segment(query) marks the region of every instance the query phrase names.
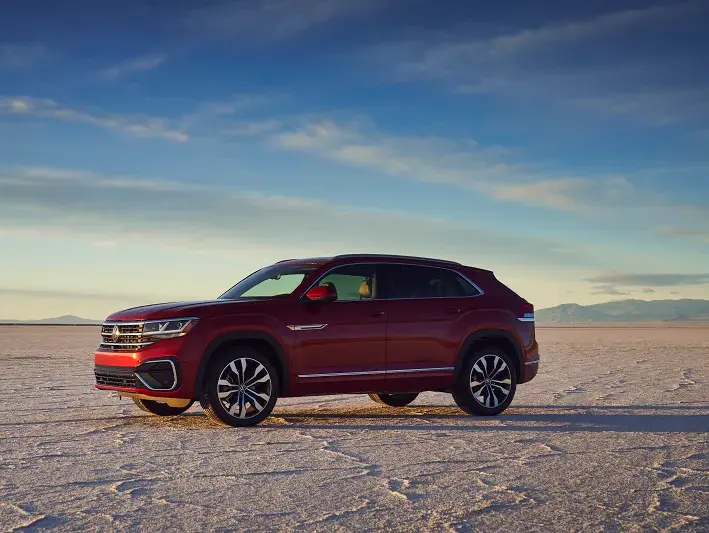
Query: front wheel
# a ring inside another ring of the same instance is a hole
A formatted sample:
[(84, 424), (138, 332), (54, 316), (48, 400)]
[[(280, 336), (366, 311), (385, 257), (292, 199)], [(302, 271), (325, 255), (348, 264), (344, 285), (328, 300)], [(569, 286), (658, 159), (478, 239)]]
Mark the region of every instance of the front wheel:
[(194, 402), (191, 402), (183, 407), (174, 407), (162, 402), (157, 401), (134, 398), (135, 404), (142, 410), (158, 416), (176, 416), (181, 414), (188, 410), (192, 406)]
[(392, 394), (378, 393), (372, 393), (368, 396), (376, 402), (382, 404), (394, 407), (403, 407), (413, 402), (417, 397), (419, 393), (396, 393)]
[(267, 357), (257, 350), (247, 347), (239, 347), (216, 357), (209, 365), (200, 403), (209, 417), (218, 423), (235, 427), (253, 426), (261, 422), (270, 414), (276, 403), (278, 387), (278, 375)]
[(516, 391), (517, 378), (514, 366), (510, 358), (504, 351), (497, 348), (489, 348), (477, 351), (469, 358), (461, 371), (453, 392), (453, 397), (457, 405), (464, 411), (471, 415), (491, 416), (500, 415), (510, 404)]

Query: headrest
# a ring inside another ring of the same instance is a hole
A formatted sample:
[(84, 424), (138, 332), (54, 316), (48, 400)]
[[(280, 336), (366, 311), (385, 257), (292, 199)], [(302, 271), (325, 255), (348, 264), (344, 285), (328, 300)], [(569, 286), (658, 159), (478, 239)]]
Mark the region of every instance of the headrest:
[(359, 287), (359, 293), (360, 299), (367, 299), (372, 298), (371, 284), (371, 280), (368, 278), (362, 281)]

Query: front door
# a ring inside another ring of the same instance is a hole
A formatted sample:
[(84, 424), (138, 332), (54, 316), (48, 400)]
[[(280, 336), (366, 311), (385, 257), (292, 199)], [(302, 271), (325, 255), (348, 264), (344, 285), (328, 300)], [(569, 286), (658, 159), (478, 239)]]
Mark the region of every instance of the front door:
[(377, 283), (376, 266), (371, 264), (353, 264), (334, 268), (319, 279), (317, 285), (330, 284), (337, 292), (337, 300), (333, 302), (303, 302), (295, 320), (288, 327), (293, 330), (295, 363), (297, 378), (297, 394), (331, 394), (372, 391), (381, 389), (385, 379), (385, 348), (386, 319), (383, 309), (383, 301), (376, 299)]

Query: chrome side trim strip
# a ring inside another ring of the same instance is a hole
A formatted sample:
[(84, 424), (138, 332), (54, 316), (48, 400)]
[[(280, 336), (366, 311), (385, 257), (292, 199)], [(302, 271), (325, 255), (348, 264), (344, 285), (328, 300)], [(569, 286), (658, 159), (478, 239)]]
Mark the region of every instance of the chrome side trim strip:
[(310, 374), (298, 374), (299, 379), (300, 378), (338, 377), (347, 376), (372, 375), (391, 374), (407, 373), (430, 372), (438, 372), (443, 371), (452, 372), (455, 367), (436, 367), (434, 368), (418, 368), (406, 369), (384, 370), (349, 372), (332, 373)]
[(426, 372), (453, 371), (455, 367), (436, 367), (434, 368), (425, 368), (405, 369), (387, 370), (386, 373), (390, 374), (401, 373), (409, 373)]
[(152, 363), (167, 362), (171, 365), (173, 373), (173, 386), (167, 389), (153, 388), (148, 385), (140, 376), (138, 373), (134, 372), (134, 374), (147, 389), (157, 391), (170, 391), (174, 390), (177, 385), (178, 380), (177, 377), (177, 373), (175, 365), (173, 361), (169, 359), (147, 359), (149, 360), (142, 361), (141, 364), (146, 363)]
[(301, 331), (320, 330), (324, 329), (328, 324), (307, 324), (303, 325), (287, 325), (288, 329), (295, 331)]
[(350, 372), (332, 373), (310, 374), (299, 374), (298, 377), (301, 378), (308, 378), (331, 377), (353, 376), (366, 375), (375, 375), (384, 374), (387, 372), (384, 370), (380, 370), (376, 371), (370, 371)]
[(539, 364), (540, 359), (535, 359), (537, 360), (533, 360), (527, 361), (525, 362), (525, 366), (533, 365), (535, 364)]

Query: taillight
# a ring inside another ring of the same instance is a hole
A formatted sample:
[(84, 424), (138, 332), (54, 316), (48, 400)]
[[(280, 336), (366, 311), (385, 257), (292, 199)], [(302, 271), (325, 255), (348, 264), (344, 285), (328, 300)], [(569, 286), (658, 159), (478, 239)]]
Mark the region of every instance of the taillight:
[(520, 321), (527, 322), (534, 322), (535, 318), (534, 317), (534, 305), (524, 300), (519, 318)]

